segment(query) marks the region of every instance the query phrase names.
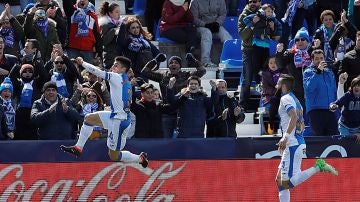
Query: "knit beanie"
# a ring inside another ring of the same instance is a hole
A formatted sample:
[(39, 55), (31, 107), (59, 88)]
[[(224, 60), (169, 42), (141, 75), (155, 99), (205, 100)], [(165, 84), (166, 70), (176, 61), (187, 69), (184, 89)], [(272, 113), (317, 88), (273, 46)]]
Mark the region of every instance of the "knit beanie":
[(168, 61), (169, 65), (172, 60), (176, 60), (180, 65), (181, 67), (182, 59), (178, 56), (174, 56), (170, 57), (170, 59)]
[(185, 0), (169, 0), (170, 2), (177, 6), (182, 6), (184, 4)]
[(307, 29), (304, 27), (302, 27), (302, 28), (298, 30), (296, 34), (294, 39), (302, 38), (306, 39), (307, 42), (310, 43), (310, 39)]
[(24, 70), (28, 69), (32, 69), (30, 70), (34, 71), (34, 67), (30, 64), (23, 64), (20, 69), (20, 76), (22, 74)]
[(11, 91), (12, 94), (13, 92), (13, 86), (11, 81), (9, 77), (6, 77), (2, 83), (1, 82), (0, 89), (0, 93), (5, 90), (7, 89)]

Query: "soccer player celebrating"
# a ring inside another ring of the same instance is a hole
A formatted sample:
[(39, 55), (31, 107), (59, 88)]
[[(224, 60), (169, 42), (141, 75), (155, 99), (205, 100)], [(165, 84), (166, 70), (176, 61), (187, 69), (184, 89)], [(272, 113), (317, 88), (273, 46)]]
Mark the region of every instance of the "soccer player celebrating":
[(61, 145), (60, 148), (64, 151), (79, 157), (87, 140), (91, 134), (95, 126), (99, 126), (108, 130), (107, 145), (109, 149), (109, 156), (112, 161), (137, 162), (141, 164), (144, 168), (148, 166), (147, 153), (141, 152), (139, 156), (128, 151), (122, 151), (125, 145), (127, 134), (130, 128), (131, 123), (130, 112), (130, 108), (132, 88), (127, 76), (127, 72), (130, 68), (132, 62), (126, 57), (119, 56), (114, 59), (114, 63), (111, 68), (111, 72), (103, 71), (88, 63), (83, 61), (80, 57), (76, 59), (78, 64), (83, 66), (87, 71), (99, 77), (109, 81), (110, 87), (111, 107), (111, 111), (99, 111), (87, 114), (84, 119), (84, 122), (81, 128), (79, 138), (75, 146), (67, 146)]
[(280, 202), (290, 202), (290, 193), (289, 188), (293, 188), (308, 179), (317, 172), (330, 172), (335, 175), (339, 175), (335, 168), (328, 164), (323, 159), (318, 159), (315, 165), (307, 170), (301, 171), (301, 166), (302, 158), (306, 151), (306, 145), (302, 133), (304, 128), (303, 111), (302, 107), (299, 101), (292, 92), (294, 81), (294, 77), (284, 74), (282, 74), (277, 84), (277, 89), (282, 91), (282, 95), (278, 112), (281, 119), (281, 128), (283, 129), (284, 135), (277, 144), (280, 154), (282, 154), (281, 160), (277, 174), (276, 180), (279, 190), (279, 198)]

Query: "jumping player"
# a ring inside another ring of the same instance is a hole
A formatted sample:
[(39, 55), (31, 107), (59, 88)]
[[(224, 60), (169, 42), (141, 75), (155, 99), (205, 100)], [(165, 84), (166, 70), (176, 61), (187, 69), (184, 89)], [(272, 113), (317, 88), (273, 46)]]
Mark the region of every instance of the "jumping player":
[(289, 188), (293, 188), (308, 179), (317, 172), (330, 172), (334, 175), (339, 175), (335, 168), (328, 164), (323, 159), (318, 159), (313, 167), (306, 169), (308, 170), (301, 171), (301, 164), (303, 156), (306, 151), (306, 145), (302, 133), (304, 128), (303, 111), (301, 104), (292, 92), (294, 80), (295, 79), (291, 76), (285, 74), (280, 76), (277, 85), (277, 89), (282, 91), (282, 96), (280, 100), (279, 113), (281, 120), (281, 128), (283, 129), (284, 135), (278, 143), (278, 147), (280, 154), (282, 154), (281, 160), (277, 174), (276, 179), (279, 191), (279, 198), (280, 202), (290, 202), (290, 193)]
[(61, 145), (60, 148), (64, 151), (79, 157), (86, 142), (93, 130), (94, 126), (98, 126), (107, 129), (108, 131), (107, 145), (109, 149), (109, 156), (112, 161), (137, 162), (145, 168), (148, 165), (147, 154), (142, 152), (138, 155), (132, 153), (128, 151), (122, 151), (125, 145), (127, 134), (130, 128), (131, 119), (130, 116), (130, 106), (132, 91), (131, 85), (127, 76), (127, 72), (130, 68), (132, 62), (126, 57), (119, 56), (114, 59), (114, 63), (111, 68), (111, 72), (103, 71), (88, 63), (84, 62), (82, 58), (77, 58), (77, 63), (81, 65), (89, 72), (99, 77), (109, 81), (110, 87), (111, 107), (111, 111), (99, 111), (92, 113), (86, 115), (80, 131), (80, 136), (75, 146), (67, 146)]

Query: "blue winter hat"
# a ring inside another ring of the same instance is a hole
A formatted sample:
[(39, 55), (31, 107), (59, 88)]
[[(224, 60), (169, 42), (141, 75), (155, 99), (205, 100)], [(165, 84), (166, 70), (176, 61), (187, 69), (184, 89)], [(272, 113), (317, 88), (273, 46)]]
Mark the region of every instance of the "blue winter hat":
[(27, 4), (23, 11), (24, 14), (27, 14), (31, 8), (35, 6), (35, 4), (34, 3), (30, 3), (28, 4)]
[(0, 89), (0, 93), (5, 90), (7, 89), (11, 91), (12, 94), (13, 92), (13, 86), (11, 81), (9, 77), (6, 77), (2, 83), (1, 82)]
[(310, 39), (307, 29), (304, 27), (302, 27), (302, 28), (298, 30), (296, 34), (294, 39), (302, 38), (306, 39), (307, 42), (310, 43)]

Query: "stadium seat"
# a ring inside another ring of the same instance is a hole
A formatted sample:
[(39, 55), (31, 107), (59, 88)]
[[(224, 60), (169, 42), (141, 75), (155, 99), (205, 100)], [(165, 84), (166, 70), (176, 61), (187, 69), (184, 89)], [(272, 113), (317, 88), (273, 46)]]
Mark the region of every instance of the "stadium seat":
[(272, 56), (276, 54), (276, 47), (278, 43), (278, 42), (274, 40), (270, 40), (269, 57), (270, 56)]
[(222, 67), (226, 69), (231, 68), (242, 68), (242, 62), (241, 41), (240, 39), (231, 39), (233, 40), (228, 40), (224, 43), (220, 59), (220, 64), (222, 64)]
[(165, 43), (176, 44), (176, 42), (165, 37), (161, 37), (160, 34), (160, 19), (157, 24), (156, 22), (154, 26), (156, 26), (155, 33), (155, 40), (159, 42), (160, 43)]
[(238, 28), (238, 17), (226, 17), (223, 24), (224, 27), (229, 33), (233, 38), (234, 39), (239, 39)]
[(142, 16), (144, 15), (146, 4), (146, 0), (134, 0), (133, 11), (135, 15)]

